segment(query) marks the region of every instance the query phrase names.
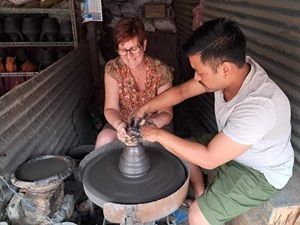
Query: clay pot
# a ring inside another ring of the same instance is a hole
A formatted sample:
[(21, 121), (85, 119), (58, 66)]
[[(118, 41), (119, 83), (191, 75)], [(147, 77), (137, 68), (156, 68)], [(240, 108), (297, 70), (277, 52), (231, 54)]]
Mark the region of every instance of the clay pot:
[(64, 41), (69, 42), (73, 40), (73, 35), (71, 23), (70, 21), (66, 21), (60, 24), (60, 35), (63, 39)]
[(4, 48), (0, 48), (0, 57), (2, 57), (2, 59), (6, 58), (7, 54), (5, 49)]
[(0, 20), (0, 41), (3, 41), (4, 34), (3, 27), (3, 23), (1, 19)]
[(51, 41), (53, 42), (57, 40), (57, 37), (59, 33), (59, 24), (56, 18), (44, 18), (42, 26), (42, 31), (41, 40), (46, 37), (47, 41)]
[(24, 48), (17, 48), (16, 51), (15, 55), (16, 57), (18, 62), (22, 63), (26, 61), (27, 59), (28, 61), (28, 53), (26, 49)]
[(5, 33), (9, 36), (11, 41), (14, 42), (23, 41), (23, 37), (21, 33), (21, 29), (20, 24), (18, 19), (14, 17), (6, 17), (4, 21), (4, 27), (3, 25), (4, 30), (4, 34)]
[(36, 65), (35, 65), (31, 62), (28, 60), (26, 60), (21, 66), (21, 68), (20, 66), (22, 72), (37, 72), (37, 68)]
[(30, 49), (30, 62), (31, 60), (34, 64), (38, 65), (40, 64), (41, 54), (42, 53), (40, 48), (34, 48)]
[(39, 70), (45, 69), (46, 68), (56, 61), (57, 59), (56, 51), (54, 50), (42, 49), (41, 52), (41, 60), (39, 66)]
[(29, 17), (30, 18), (23, 18), (22, 27), (22, 32), (26, 37), (28, 41), (33, 42), (38, 41), (39, 37), (40, 29), (40, 25), (37, 18), (33, 18)]

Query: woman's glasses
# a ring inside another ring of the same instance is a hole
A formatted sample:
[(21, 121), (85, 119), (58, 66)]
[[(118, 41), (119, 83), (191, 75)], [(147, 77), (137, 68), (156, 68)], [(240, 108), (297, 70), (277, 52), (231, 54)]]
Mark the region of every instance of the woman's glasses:
[(129, 49), (123, 49), (119, 48), (117, 51), (119, 55), (123, 56), (127, 55), (127, 52), (129, 52), (133, 54), (136, 54), (140, 52), (142, 46), (140, 45), (136, 45), (138, 46), (134, 46)]

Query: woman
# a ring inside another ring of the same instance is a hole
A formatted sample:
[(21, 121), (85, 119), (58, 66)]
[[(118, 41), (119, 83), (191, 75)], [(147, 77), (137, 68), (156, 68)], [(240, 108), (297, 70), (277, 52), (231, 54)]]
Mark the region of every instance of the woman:
[[(104, 114), (108, 123), (99, 134), (94, 148), (97, 148), (114, 140), (118, 137), (121, 141), (125, 142), (126, 132), (125, 127), (132, 113), (141, 106), (159, 94), (172, 86), (172, 81), (173, 77), (171, 68), (156, 59), (150, 57), (145, 54), (147, 43), (144, 25), (139, 19), (133, 18), (124, 18), (117, 23), (114, 32), (115, 44), (119, 57), (109, 61), (106, 65), (105, 70), (105, 97)], [(163, 127), (171, 122), (173, 114), (172, 108), (164, 108), (153, 115), (146, 117), (148, 121), (159, 128)]]

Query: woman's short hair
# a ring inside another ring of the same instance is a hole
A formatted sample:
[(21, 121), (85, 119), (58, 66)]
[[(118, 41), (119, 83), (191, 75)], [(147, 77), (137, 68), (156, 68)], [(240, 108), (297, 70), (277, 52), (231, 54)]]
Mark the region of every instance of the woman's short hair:
[(115, 45), (117, 49), (120, 43), (125, 42), (135, 37), (137, 37), (138, 40), (140, 44), (143, 44), (143, 42), (146, 38), (145, 29), (144, 25), (140, 19), (131, 17), (129, 18), (124, 18), (119, 21), (116, 25), (114, 29), (114, 33)]

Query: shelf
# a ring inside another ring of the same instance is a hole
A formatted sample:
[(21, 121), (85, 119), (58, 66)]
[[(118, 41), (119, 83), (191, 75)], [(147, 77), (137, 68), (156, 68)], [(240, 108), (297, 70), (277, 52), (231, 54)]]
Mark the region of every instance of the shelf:
[(0, 42), (0, 47), (56, 47), (54, 46), (60, 47), (69, 46), (73, 47), (74, 46), (74, 42)]
[(37, 13), (42, 14), (40, 13), (48, 14), (46, 13), (61, 14), (70, 13), (70, 11), (69, 9), (51, 8), (27, 8), (9, 7), (1, 7), (0, 9), (0, 13), (5, 14), (22, 14), (33, 13)]
[(75, 8), (75, 4), (74, 1), (76, 0), (68, 0), (69, 4), (69, 8), (33, 8), (11, 7), (0, 7), (0, 15), (3, 14), (8, 14), (6, 15), (13, 14), (53, 14), (58, 16), (63, 15), (63, 16), (67, 14), (71, 17), (70, 18), (72, 29), (73, 37), (73, 41), (67, 42), (57, 42), (59, 41), (53, 42), (37, 42), (0, 42), (0, 47), (73, 47), (74, 49), (78, 48), (79, 43), (78, 42), (76, 22)]
[(39, 74), (39, 72), (15, 72), (13, 73), (0, 73), (0, 77), (25, 77), (23, 76), (27, 77), (31, 77)]

